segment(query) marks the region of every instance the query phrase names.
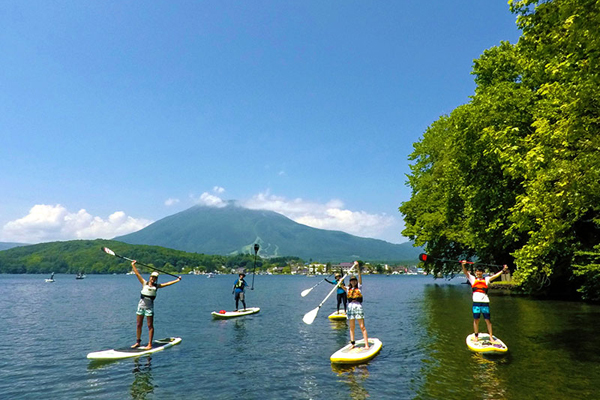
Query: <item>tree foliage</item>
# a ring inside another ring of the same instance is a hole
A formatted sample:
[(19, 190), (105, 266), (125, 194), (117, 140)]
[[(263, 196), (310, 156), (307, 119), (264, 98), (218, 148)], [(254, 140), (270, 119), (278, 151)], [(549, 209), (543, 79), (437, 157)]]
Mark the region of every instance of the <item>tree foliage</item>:
[[(477, 257), (484, 262), (510, 265), (515, 271), (514, 277), (525, 291), (553, 293), (573, 292), (594, 274), (580, 272), (574, 278), (572, 265), (576, 252), (589, 251), (600, 242), (600, 31), (600, 4), (590, 0), (569, 0), (541, 1), (509, 1), (523, 35), (515, 45), (506, 42), (486, 51), (474, 62), (473, 71), (477, 88), (470, 101), (434, 122), (415, 145), (410, 158), (412, 162), (408, 183), (412, 190), (411, 199), (401, 205), (400, 210), (405, 216), (406, 228), (404, 233), (434, 257), (451, 259)], [(429, 265), (435, 272), (450, 272), (456, 265)], [(590, 291), (588, 286), (588, 298), (595, 297)]]

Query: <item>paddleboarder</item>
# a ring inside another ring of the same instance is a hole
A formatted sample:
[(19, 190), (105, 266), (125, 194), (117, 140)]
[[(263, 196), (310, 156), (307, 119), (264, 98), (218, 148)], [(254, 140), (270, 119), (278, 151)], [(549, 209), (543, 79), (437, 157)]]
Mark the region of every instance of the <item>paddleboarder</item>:
[(136, 313), (137, 317), (136, 324), (136, 343), (130, 347), (135, 348), (140, 347), (141, 339), (141, 335), (144, 316), (146, 317), (149, 334), (149, 338), (148, 345), (142, 348), (147, 349), (151, 349), (153, 340), (154, 330), (153, 322), (154, 316), (154, 301), (158, 289), (175, 284), (181, 280), (181, 275), (174, 280), (160, 284), (157, 282), (159, 274), (157, 271), (152, 272), (148, 281), (143, 278), (135, 266), (136, 262), (134, 259), (132, 262), (132, 269), (135, 274), (142, 285), (141, 296)]
[(350, 340), (353, 348), (355, 344), (355, 333), (354, 335), (356, 321), (358, 321), (359, 326), (364, 338), (365, 345), (364, 349), (369, 349), (369, 345), (367, 331), (364, 322), (364, 313), (362, 304), (363, 300), (362, 289), (362, 281), (361, 268), (358, 261), (354, 261), (353, 268), (358, 269), (358, 280), (356, 276), (352, 275), (349, 280), (349, 285), (347, 291), (347, 296), (349, 303), (347, 309), (347, 317), (349, 322), (350, 334)]
[(235, 283), (233, 287), (232, 294), (234, 294), (235, 301), (236, 305), (235, 307), (235, 311), (239, 311), (238, 310), (239, 301), (241, 300), (245, 311), (246, 307), (245, 298), (245, 294), (244, 289), (248, 285), (244, 279), (246, 273), (240, 273), (239, 278)]
[(492, 331), (492, 327), (489, 303), (488, 291), (490, 282), (496, 279), (503, 273), (508, 270), (508, 266), (504, 265), (502, 270), (493, 275), (484, 278), (483, 275), (484, 272), (483, 267), (479, 266), (476, 267), (474, 276), (467, 270), (466, 266), (467, 260), (463, 260), (461, 261), (463, 272), (467, 278), (472, 288), (472, 298), (473, 302), (472, 311), (474, 320), (473, 325), (474, 329), (475, 341), (477, 341), (479, 333), (479, 322), (481, 314), (483, 314), (487, 329), (490, 338), (490, 342), (494, 342)]
[(344, 308), (344, 313), (347, 313), (347, 296), (345, 284), (343, 280), (340, 283), (341, 277), (340, 273), (335, 273), (335, 280), (332, 282), (325, 278), (325, 281), (331, 284), (335, 285), (339, 285), (337, 291), (337, 311), (339, 315), (340, 304), (343, 302)]

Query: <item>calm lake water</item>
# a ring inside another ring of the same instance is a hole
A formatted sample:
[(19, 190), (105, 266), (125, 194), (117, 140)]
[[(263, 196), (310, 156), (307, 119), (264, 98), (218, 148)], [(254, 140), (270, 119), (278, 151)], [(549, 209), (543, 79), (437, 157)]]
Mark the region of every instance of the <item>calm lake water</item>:
[[(212, 320), (210, 312), (234, 307), (231, 291), (236, 276), (230, 275), (208, 279), (203, 276), (184, 276), (182, 282), (159, 291), (155, 307), (155, 337), (178, 336), (184, 338), (181, 344), (149, 357), (98, 364), (85, 359), (88, 352), (130, 345), (135, 341), (135, 312), (141, 286), (134, 276), (99, 275), (76, 281), (73, 275), (55, 275), (56, 283), (45, 283), (42, 275), (0, 275), (1, 335), (5, 339), (0, 356), (0, 399), (330, 399), (600, 399), (600, 340), (597, 329), (600, 307), (578, 303), (534, 300), (492, 293), (492, 317), (495, 333), (510, 347), (507, 356), (488, 359), (466, 349), (465, 338), (472, 330), (470, 290), (463, 277), (448, 281), (419, 276), (364, 276), (366, 323), (370, 336), (383, 340), (383, 351), (367, 365), (338, 369), (331, 366), (329, 356), (349, 341), (346, 322), (330, 322), (326, 316), (336, 307), (333, 295), (323, 307), (312, 326), (302, 323), (302, 316), (321, 302), (332, 287), (324, 282), (303, 299), (299, 293), (317, 283), (321, 277), (256, 276), (254, 291), (247, 291), (247, 305), (261, 307), (260, 314), (229, 320)], [(147, 329), (144, 325), (142, 340), (147, 339)]]

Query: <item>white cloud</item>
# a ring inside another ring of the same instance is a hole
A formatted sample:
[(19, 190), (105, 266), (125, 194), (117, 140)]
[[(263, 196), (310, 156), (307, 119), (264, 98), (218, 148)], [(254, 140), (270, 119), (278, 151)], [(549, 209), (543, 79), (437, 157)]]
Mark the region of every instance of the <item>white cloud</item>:
[(197, 199), (195, 199), (195, 202), (202, 205), (212, 207), (225, 207), (228, 203), (219, 197), (205, 192), (201, 194), (201, 196)]
[(180, 202), (180, 200), (176, 198), (170, 198), (166, 200), (165, 203), (166, 206), (171, 206), (176, 204)]
[(220, 194), (226, 191), (225, 190), (223, 187), (218, 186), (214, 186), (213, 188), (213, 192), (218, 193), (216, 194)]
[[(321, 229), (338, 230), (362, 237), (372, 237), (381, 238), (387, 236), (390, 230), (399, 228), (400, 222), (392, 216), (385, 214), (374, 214), (363, 211), (353, 211), (345, 208), (343, 202), (338, 199), (333, 199), (324, 204), (308, 201), (301, 198), (289, 199), (279, 196), (272, 195), (267, 192), (258, 194), (248, 200), (240, 202), (242, 206), (253, 209), (264, 209), (278, 212), (299, 223)], [(400, 239), (399, 230), (397, 237)]]
[(138, 219), (128, 216), (123, 211), (118, 211), (112, 214), (105, 220), (100, 217), (91, 215), (84, 208), (76, 212), (70, 212), (62, 205), (42, 205), (34, 205), (27, 215), (22, 218), (6, 223), (0, 232), (1, 241), (35, 243), (62, 240), (83, 239), (110, 238), (133, 232), (143, 228), (153, 222), (145, 219)]

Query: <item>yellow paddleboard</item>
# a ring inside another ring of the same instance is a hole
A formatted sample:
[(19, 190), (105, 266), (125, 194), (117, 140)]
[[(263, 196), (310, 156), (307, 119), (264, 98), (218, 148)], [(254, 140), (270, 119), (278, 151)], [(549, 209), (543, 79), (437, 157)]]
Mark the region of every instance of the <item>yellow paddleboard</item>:
[(475, 334), (470, 334), (466, 339), (466, 343), (469, 349), (475, 352), (486, 354), (497, 354), (506, 353), (508, 350), (508, 348), (501, 340), (494, 336), (494, 341), (491, 343), (489, 334), (485, 333), (480, 333), (477, 341), (475, 341)]
[(364, 348), (365, 344), (364, 339), (357, 340), (354, 348), (350, 343), (336, 352), (330, 357), (331, 362), (337, 364), (360, 364), (368, 361), (375, 357), (380, 351), (382, 347), (382, 342), (376, 338), (369, 338), (369, 344), (370, 348), (368, 350)]
[(343, 311), (335, 311), (327, 317), (331, 320), (346, 320), (347, 318), (347, 316), (345, 312)]

